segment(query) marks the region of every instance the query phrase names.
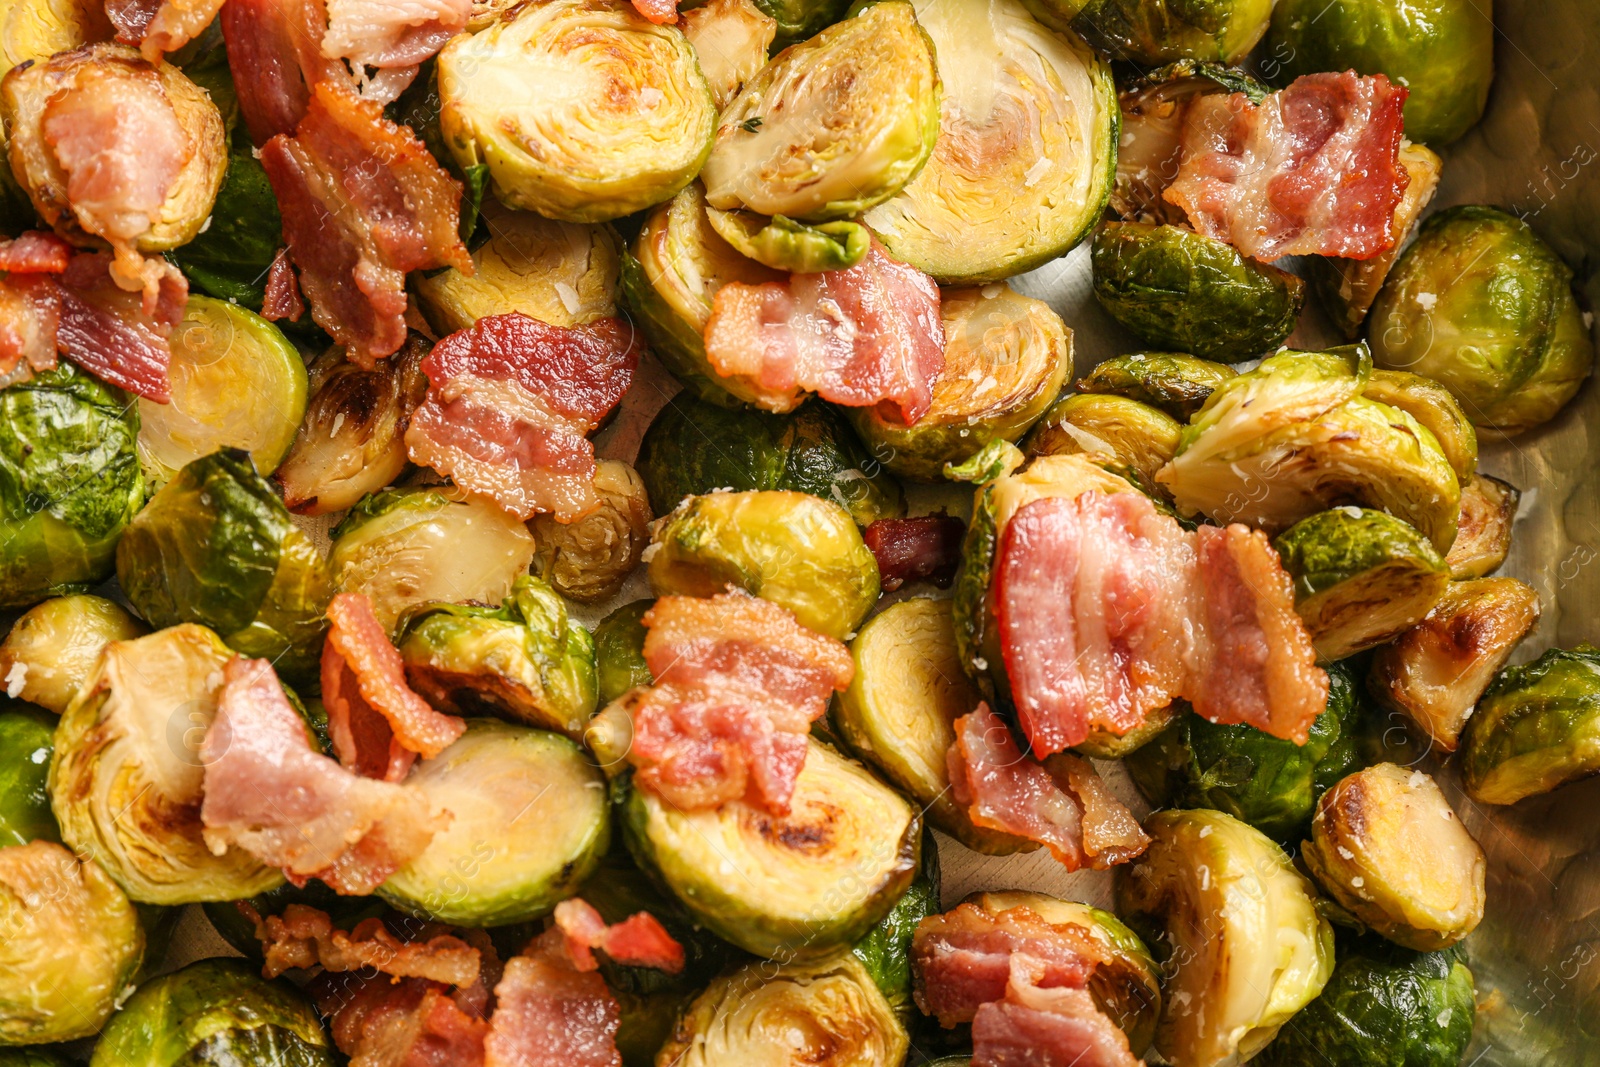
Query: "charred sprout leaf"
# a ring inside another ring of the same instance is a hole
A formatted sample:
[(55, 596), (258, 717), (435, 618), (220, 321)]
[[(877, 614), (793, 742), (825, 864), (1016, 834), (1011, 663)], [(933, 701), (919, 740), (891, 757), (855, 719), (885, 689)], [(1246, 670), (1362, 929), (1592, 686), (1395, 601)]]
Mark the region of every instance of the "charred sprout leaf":
[(1470, 797), (1484, 804), (1508, 804), (1550, 791), (1565, 783), (1600, 771), (1600, 651), (1583, 644), (1572, 650), (1551, 649), (1530, 664), (1504, 668), (1481, 698), (1465, 730), (1460, 761), (1463, 783)]
[(1114, 357), (1097, 364), (1088, 375), (1075, 383), (1075, 388), (1082, 393), (1111, 394), (1142, 402), (1163, 411), (1180, 422), (1186, 422), (1202, 407), (1213, 391), (1237, 374), (1230, 366), (1179, 353), (1147, 352)]
[(1410, 415), (1431, 433), (1463, 486), (1471, 480), (1476, 470), (1478, 450), (1477, 435), (1469, 418), (1450, 391), (1432, 379), (1402, 371), (1374, 369), (1363, 390), (1363, 397), (1400, 410)]
[(0, 647), (0, 680), (8, 697), (31, 702), (60, 715), (92, 671), (102, 649), (111, 641), (126, 640), (145, 634), (145, 627), (114, 602), (96, 596), (81, 594), (50, 599), (17, 618)]
[(1030, 455), (1092, 454), (1109, 460), (1114, 468), (1125, 468), (1146, 483), (1152, 483), (1156, 473), (1171, 461), (1177, 449), (1182, 427), (1163, 411), (1144, 403), (1117, 395), (1088, 393), (1065, 396), (1054, 404), (1029, 434), (1023, 446)]
[(599, 702), (602, 708), (635, 687), (652, 684), (653, 676), (643, 656), (643, 646), (647, 631), (642, 621), (643, 614), (653, 605), (654, 600), (639, 600), (619, 607), (606, 616), (595, 628), (594, 635)]
[(599, 460), (593, 481), (601, 506), (584, 517), (563, 525), (547, 514), (536, 516), (529, 526), (537, 545), (535, 568), (560, 594), (583, 604), (598, 604), (614, 597), (637, 564), (649, 538), (649, 526), (653, 517), (644, 482), (634, 468), (618, 460)]
[(1457, 536), (1446, 557), (1453, 578), (1459, 580), (1482, 577), (1492, 573), (1503, 564), (1510, 548), (1512, 529), (1521, 495), (1519, 490), (1508, 483), (1477, 473), (1462, 486), (1461, 509)]
[(171, 257), (196, 288), (213, 297), (234, 302), (258, 313), (263, 306), (267, 273), (282, 242), (279, 207), (264, 169), (248, 145), (235, 147), (228, 156), (226, 173), (212, 209), (210, 225), (186, 244), (171, 253)]
[(781, 214), (770, 218), (744, 210), (726, 211), (710, 209), (708, 220), (717, 233), (740, 253), (775, 270), (804, 273), (846, 269), (859, 263), (870, 247), (871, 233), (861, 224), (843, 220), (813, 224), (797, 222)]
[[(51, 810), (47, 784), (48, 769), (53, 747), (54, 718), (38, 709), (17, 705), (0, 713), (0, 849), (40, 840), (59, 842), (59, 832)], [(0, 1022), (0, 1042), (4, 1035), (4, 1025)], [(0, 989), (0, 1000), (6, 995)]]
[(1231, 65), (1243, 59), (1267, 32), (1272, 13), (1272, 0), (1033, 0), (1034, 7), (1047, 22), (1067, 24), (1083, 34), (1097, 49), (1114, 58), (1148, 66), (1188, 59)]

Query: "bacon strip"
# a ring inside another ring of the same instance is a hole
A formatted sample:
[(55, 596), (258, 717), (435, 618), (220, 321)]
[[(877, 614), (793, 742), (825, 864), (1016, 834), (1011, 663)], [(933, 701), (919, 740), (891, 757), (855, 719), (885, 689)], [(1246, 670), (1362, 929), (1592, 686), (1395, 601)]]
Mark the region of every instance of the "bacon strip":
[(1305, 75), (1255, 106), (1242, 94), (1200, 96), (1191, 103), (1185, 121), (1178, 178), (1162, 193), (1165, 200), (1183, 209), (1197, 232), (1232, 243), (1248, 256), (1270, 261), (1286, 255), (1318, 254), (1361, 260), (1378, 255), (1394, 247), (1391, 219), (1410, 179), (1399, 157), (1403, 129), (1402, 108), (1409, 91), (1379, 74), (1364, 77), (1348, 72)]
[(1132, 1053), (1127, 1037), (1099, 1008), (1092, 996), (1083, 988), (1047, 988), (1040, 985), (1049, 972), (1046, 964), (1023, 953), (1011, 955), (1005, 997), (979, 1006), (972, 1020), (973, 1067), (1139, 1067), (1140, 1062)]
[(328, 26), (321, 42), (322, 55), (328, 58), (345, 58), (358, 67), (395, 68), (414, 67), (436, 53), (450, 37), (464, 29), (472, 9), (471, 0), (327, 0)]
[(672, 24), (678, 21), (677, 0), (632, 0), (633, 5), (637, 12), (647, 20), (655, 24)]
[(61, 274), (66, 271), (72, 256), (72, 247), (63, 239), (49, 231), (29, 230), (12, 239), (0, 239), (0, 272)]
[(639, 911), (618, 924), (607, 925), (598, 910), (580, 898), (570, 898), (556, 905), (553, 920), (566, 938), (566, 950), (579, 971), (593, 971), (599, 966), (591, 950), (600, 949), (618, 963), (650, 967), (674, 974), (682, 972), (685, 961), (684, 949), (649, 912)]
[(168, 337), (182, 317), (187, 298), (187, 281), (177, 268), (164, 264), (153, 309), (146, 310), (144, 296), (121, 289), (111, 278), (111, 257), (104, 253), (76, 255), (59, 281), (60, 315), (56, 346), (67, 358), (98, 377), (143, 398), (164, 404), (170, 401)]
[(177, 51), (204, 31), (223, 7), (223, 0), (105, 0), (106, 14), (117, 31), (116, 38), (121, 43), (139, 46), (145, 59), (153, 63), (158, 62), (164, 53)]
[(480, 971), (480, 951), (455, 936), (441, 933), (424, 940), (400, 941), (379, 918), (365, 919), (348, 932), (333, 927), (331, 918), (323, 911), (300, 904), (288, 904), (281, 915), (260, 916), (246, 902), (238, 902), (256, 920), (256, 937), (263, 942), (266, 978), (275, 977), (290, 969), (320, 966), (326, 971), (347, 972), (369, 967), (396, 978), (415, 977), (463, 987), (477, 983)]
[(254, 144), (259, 148), (278, 135), (292, 136), (309, 107), (312, 86), (322, 81), (339, 81), (348, 77), (343, 65), (322, 55), (319, 47), (328, 22), (323, 0), (228, 0), (221, 9), (220, 21), (241, 115)]
[(563, 934), (554, 928), (535, 941), (524, 953), (507, 961), (503, 977), (493, 990), (497, 1003), (484, 1044), (484, 1067), (619, 1067), (621, 1060), (615, 1041), (620, 1020), (620, 1007), (598, 972), (580, 970), (566, 953)]
[(719, 375), (752, 379), (765, 391), (782, 395), (812, 390), (831, 402), (853, 407), (878, 407), (886, 416), (913, 425), (931, 408), (933, 387), (943, 369), (945, 344), (938, 288), (929, 276), (890, 257), (875, 238), (867, 257), (847, 270), (792, 275), (788, 281), (759, 284), (729, 283), (717, 291), (704, 335), (707, 357)]
[(490, 1029), (482, 1008), (485, 997), (449, 991), (447, 985), (418, 978), (392, 979), (383, 973), (368, 977), (344, 974), (323, 974), (311, 983), (310, 989), (319, 1011), (329, 1019), (335, 1045), (351, 1059), (352, 1067), (483, 1067), (484, 1039)]
[(948, 587), (953, 580), (960, 558), (960, 551), (966, 525), (958, 518), (942, 513), (901, 519), (880, 519), (869, 524), (863, 532), (864, 541), (877, 560), (882, 589), (887, 592), (895, 591), (908, 581), (928, 581), (940, 588)]
[(25, 381), (35, 374), (56, 367), (57, 341), (61, 310), (61, 290), (49, 277), (19, 274), (0, 279), (0, 389)]
[(270, 321), (290, 320), (297, 321), (305, 314), (306, 308), (300, 292), (298, 279), (290, 262), (286, 248), (281, 248), (275, 255), (269, 269), (264, 294), (262, 316)]

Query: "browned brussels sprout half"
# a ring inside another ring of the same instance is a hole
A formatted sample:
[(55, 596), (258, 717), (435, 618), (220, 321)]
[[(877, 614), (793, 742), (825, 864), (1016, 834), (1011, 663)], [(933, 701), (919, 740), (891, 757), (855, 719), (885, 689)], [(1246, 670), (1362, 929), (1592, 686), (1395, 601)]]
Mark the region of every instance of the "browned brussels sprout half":
[(1509, 552), (1513, 525), (1521, 496), (1520, 491), (1506, 482), (1477, 473), (1462, 485), (1461, 510), (1457, 537), (1446, 557), (1453, 578), (1459, 580), (1481, 577), (1491, 574), (1503, 564)]
[(1066, 23), (1085, 35), (1100, 50), (1113, 57), (1146, 66), (1187, 59), (1233, 64), (1244, 58), (1267, 31), (1272, 13), (1272, 0), (1032, 0), (1045, 21)]
[(1162, 410), (1119, 395), (1082, 393), (1061, 398), (1032, 429), (1023, 445), (1029, 455), (1061, 455), (1083, 453), (1106, 458), (1114, 469), (1125, 470), (1143, 484), (1154, 484), (1154, 477), (1176, 454), (1182, 427)]
[(1468, 722), (1459, 757), (1463, 782), (1469, 796), (1483, 804), (1510, 804), (1545, 792), (1600, 770), (1600, 651), (1583, 644), (1573, 650), (1551, 649), (1529, 665), (1504, 668), (1479, 700), (1477, 709)]
[(1161, 410), (1179, 422), (1187, 422), (1204, 404), (1214, 390), (1237, 373), (1228, 365), (1200, 359), (1183, 353), (1147, 352), (1114, 357), (1097, 364), (1089, 374), (1075, 383), (1075, 388), (1082, 393), (1111, 394), (1139, 401)]
[(537, 546), (534, 569), (560, 594), (581, 604), (598, 604), (613, 597), (636, 566), (649, 539), (649, 526), (653, 517), (644, 482), (634, 468), (619, 460), (600, 460), (592, 482), (601, 502), (598, 508), (574, 522), (562, 524), (546, 513), (535, 517), (529, 525)]
[(0, 648), (0, 681), (7, 695), (37, 704), (58, 715), (62, 713), (92, 670), (102, 649), (111, 641), (126, 640), (145, 634), (145, 627), (114, 602), (96, 596), (81, 594), (52, 599), (34, 607), (15, 621)]

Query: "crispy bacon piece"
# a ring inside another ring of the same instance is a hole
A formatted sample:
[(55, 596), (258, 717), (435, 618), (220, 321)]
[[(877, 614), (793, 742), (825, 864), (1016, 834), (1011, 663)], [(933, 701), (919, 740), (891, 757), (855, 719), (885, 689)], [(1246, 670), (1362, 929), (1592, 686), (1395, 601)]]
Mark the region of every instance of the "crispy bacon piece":
[(928, 581), (940, 588), (949, 587), (959, 563), (961, 544), (967, 527), (959, 518), (941, 513), (902, 519), (881, 519), (868, 524), (863, 533), (865, 543), (877, 561), (883, 591), (895, 591), (908, 581)]
[(484, 1067), (619, 1067), (621, 1060), (615, 1041), (620, 1018), (620, 1007), (598, 972), (580, 970), (566, 953), (563, 932), (553, 928), (530, 945), (524, 953), (507, 961), (503, 976), (494, 989), (497, 1004), (484, 1045)]
[(281, 915), (260, 917), (248, 903), (238, 902), (255, 921), (257, 938), (263, 942), (266, 978), (275, 977), (290, 969), (320, 966), (326, 971), (345, 972), (369, 967), (393, 977), (416, 977), (467, 988), (480, 980), (480, 950), (449, 934), (437, 933), (425, 940), (401, 941), (379, 918), (368, 918), (348, 932), (335, 928), (330, 917), (323, 911), (300, 904), (288, 904)]
[(684, 949), (650, 913), (641, 910), (619, 923), (608, 925), (597, 909), (580, 898), (570, 898), (556, 905), (554, 921), (566, 938), (565, 949), (578, 970), (589, 971), (598, 968), (592, 949), (600, 949), (617, 962), (631, 965), (651, 967), (674, 974), (682, 971), (685, 961)]
[(265, 289), (262, 316), (271, 321), (289, 320), (297, 321), (305, 314), (306, 308), (300, 292), (298, 279), (288, 256), (288, 248), (281, 248), (276, 254), (269, 268)]
[(633, 5), (639, 14), (649, 21), (655, 24), (669, 24), (676, 23), (678, 19), (677, 0), (632, 0)]
[(0, 272), (61, 274), (66, 271), (72, 256), (72, 247), (60, 237), (49, 231), (28, 230), (13, 239), (0, 239)]
[(809, 724), (823, 714), (833, 691), (845, 689), (853, 675), (853, 664), (843, 644), (800, 626), (789, 612), (773, 603), (736, 591), (706, 599), (672, 596), (660, 598), (642, 620), (648, 629), (643, 653), (656, 681), (634, 704), (634, 738), (628, 757), (637, 769), (636, 781), (684, 810), (703, 810), (742, 797), (774, 814), (787, 814), (796, 779), (804, 763)]
[(105, 0), (106, 14), (117, 31), (116, 38), (121, 43), (139, 46), (145, 59), (153, 63), (159, 61), (164, 53), (177, 51), (205, 30), (223, 7), (223, 0)]
[(342, 64), (321, 54), (320, 45), (327, 27), (327, 12), (322, 0), (230, 0), (222, 6), (220, 21), (241, 115), (252, 140), (259, 149), (277, 134), (292, 136), (308, 109), (312, 86), (322, 81), (344, 81), (349, 74)]
[(482, 318), (469, 328), (450, 335), (434, 346), (422, 364), (430, 383), (426, 398), (414, 413), (405, 438), (411, 460), (450, 476), (462, 488), (491, 497), (504, 509), (525, 519), (546, 511), (562, 522), (575, 521), (601, 504), (593, 484), (595, 465), (593, 447), (586, 436), (617, 404), (631, 383), (639, 352), (630, 326), (612, 317), (583, 326), (562, 329), (514, 312)]
[(757, 284), (729, 283), (717, 291), (704, 335), (707, 357), (719, 375), (753, 378), (763, 390), (776, 392), (813, 391), (832, 402), (853, 407), (878, 407), (887, 417), (914, 425), (931, 407), (933, 387), (943, 369), (945, 345), (938, 288), (929, 276), (890, 257), (875, 238), (867, 257), (847, 270), (792, 275), (788, 281)]
[(321, 53), (328, 58), (345, 58), (358, 67), (395, 68), (414, 67), (436, 53), (451, 36), (464, 29), (472, 8), (471, 0), (327, 0), (328, 25), (321, 42)]
[(471, 274), (473, 265), (459, 235), (460, 184), (443, 170), (411, 130), (386, 120), (379, 105), (325, 81), (313, 85), (309, 104), (292, 137), (279, 134), (262, 146), (260, 156), (282, 210), (285, 242), (316, 322), (345, 347), (351, 360), (365, 367), (400, 348), (406, 336), (404, 274), (449, 265)]
[(0, 279), (0, 389), (28, 380), (35, 374), (56, 367), (57, 340), (61, 311), (61, 289), (51, 278), (38, 275), (14, 274)]
[(1165, 200), (1183, 209), (1197, 232), (1232, 243), (1248, 256), (1270, 261), (1286, 255), (1318, 254), (1368, 260), (1394, 247), (1391, 219), (1410, 179), (1399, 157), (1403, 129), (1402, 108), (1409, 91), (1379, 74), (1364, 77), (1350, 72), (1305, 75), (1255, 106), (1242, 94), (1200, 96), (1188, 106), (1177, 179), (1162, 193)]
[(1003, 999), (985, 1003), (973, 1014), (972, 1029), (974, 1067), (1139, 1067), (1140, 1061), (1132, 1054), (1126, 1034), (1101, 1010), (1086, 989), (1040, 985), (1048, 976), (1048, 965), (1022, 952), (1010, 956), (1008, 979)]
[(146, 297), (120, 288), (111, 277), (111, 257), (104, 253), (75, 255), (59, 281), (60, 317), (56, 340), (58, 350), (76, 364), (108, 382), (137, 395), (162, 404), (170, 401), (168, 337), (182, 317), (187, 298), (187, 281), (178, 269), (164, 263), (153, 308), (146, 308)]
[(332, 598), (326, 613), (332, 624), (324, 645), (321, 662), (321, 681), (330, 737), (341, 763), (362, 776), (395, 782), (404, 778), (416, 755), (435, 757), (461, 736), (465, 729), (464, 720), (436, 711), (405, 684), (404, 663), (376, 617), (365, 594), (341, 593)]
[(449, 819), (449, 814), (429, 812), (420, 796), (393, 784), (359, 777), (312, 749), (303, 721), (289, 703), (268, 661), (235, 658), (226, 665), (218, 712), (201, 745), (206, 778), (201, 813), (206, 844), (218, 854), (233, 845), (282, 870), (298, 886), (315, 876), (343, 895), (366, 895), (422, 850)]
[(482, 1011), (485, 998), (468, 996), (443, 984), (420, 978), (393, 979), (381, 973), (370, 977), (325, 973), (312, 982), (310, 988), (319, 1011), (331, 1019), (330, 1029), (337, 1047), (351, 1058), (352, 1067), (483, 1067), (485, 1038), (490, 1029)]

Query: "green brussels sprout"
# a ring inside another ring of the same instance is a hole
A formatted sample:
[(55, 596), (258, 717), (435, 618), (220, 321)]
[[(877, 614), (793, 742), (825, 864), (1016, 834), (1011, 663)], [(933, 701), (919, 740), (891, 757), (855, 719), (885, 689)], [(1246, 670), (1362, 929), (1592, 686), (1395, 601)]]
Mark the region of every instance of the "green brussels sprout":
[(687, 497), (718, 490), (796, 490), (830, 500), (844, 508), (859, 526), (905, 513), (902, 488), (871, 459), (839, 410), (816, 398), (783, 415), (748, 408), (730, 409), (682, 395), (668, 401), (647, 430), (641, 442), (637, 467), (656, 515), (667, 515)]
[(734, 585), (788, 609), (802, 625), (840, 640), (853, 633), (879, 598), (880, 587), (877, 563), (848, 512), (834, 503), (806, 493), (791, 491), (713, 492), (690, 498), (661, 522), (647, 551), (650, 584), (657, 595), (713, 596)]
[(1308, 870), (1327, 893), (1361, 924), (1394, 942), (1417, 951), (1434, 951), (1450, 946), (1471, 932), (1482, 919), (1485, 902), (1486, 859), (1483, 850), (1458, 820), (1434, 779), (1421, 771), (1383, 762), (1347, 776), (1321, 796), (1302, 855)]
[(318, 909), (328, 914), (336, 927), (348, 930), (363, 919), (393, 914), (386, 903), (375, 897), (343, 897), (316, 879), (310, 879), (302, 888), (286, 882), (274, 888), (240, 901), (207, 901), (200, 907), (218, 935), (232, 948), (259, 965), (264, 962), (263, 944), (257, 935), (255, 921), (241, 905), (246, 905), (261, 917), (280, 916), (290, 904), (298, 904)]
[(1111, 461), (1113, 467), (1126, 469), (1147, 485), (1160, 469), (1171, 461), (1177, 450), (1182, 427), (1162, 410), (1136, 400), (1112, 394), (1080, 393), (1060, 398), (1030, 432), (1023, 446), (1028, 455), (1095, 454)]
[[(679, 13), (683, 32), (693, 47), (719, 111), (731, 101), (745, 82), (749, 81), (765, 64), (779, 27), (774, 14), (782, 4), (768, 0), (759, 5), (749, 0), (709, 0)], [(813, 5), (819, 13), (834, 6), (835, 0), (826, 0), (825, 4)], [(831, 13), (826, 21), (834, 21)]]
[(236, 848), (215, 856), (203, 839), (200, 812), (204, 773), (198, 750), (214, 715), (222, 683), (222, 668), (234, 655), (213, 632), (195, 624), (181, 624), (140, 638), (109, 643), (57, 727), (49, 778), (50, 799), (64, 841), (78, 853), (93, 856), (136, 903), (175, 904), (246, 897), (281, 884), (283, 875)]
[(797, 273), (811, 273), (846, 269), (859, 263), (868, 252), (871, 242), (871, 233), (859, 223), (841, 220), (811, 224), (796, 221), (780, 214), (770, 218), (745, 210), (724, 211), (713, 208), (708, 210), (708, 220), (713, 229), (738, 252), (775, 270)]
[(1072, 32), (1054, 32), (1036, 23), (1019, 0), (995, 0), (978, 11), (937, 0), (914, 0), (919, 23), (934, 41), (943, 93), (939, 134), (926, 165), (899, 194), (868, 212), (864, 219), (894, 256), (948, 284), (975, 285), (1021, 274), (1065, 254), (1083, 239), (1103, 211), (1116, 167), (1119, 116), (1111, 70)]
[(1092, 252), (1093, 290), (1098, 303), (1111, 317), (1145, 343), (1227, 362), (1246, 360), (1277, 348), (1293, 330), (1304, 301), (1304, 283), (1297, 277), (1270, 265), (1249, 259), (1228, 244), (1177, 226), (1132, 222), (1108, 222), (1095, 235)]
[(654, 678), (643, 656), (643, 645), (648, 632), (641, 619), (653, 604), (653, 600), (643, 599), (622, 606), (609, 613), (596, 627), (592, 636), (595, 647), (598, 702), (602, 708), (634, 688), (651, 684)]
[(1229, 365), (1200, 359), (1183, 353), (1142, 352), (1110, 358), (1096, 365), (1087, 376), (1077, 381), (1074, 387), (1081, 393), (1117, 395), (1155, 407), (1180, 422), (1187, 422), (1202, 407), (1213, 391), (1237, 374)]
[(1340, 937), (1334, 971), (1319, 997), (1299, 1012), (1254, 1062), (1261, 1067), (1305, 1067), (1308, 1063), (1335, 1067), (1363, 1067), (1375, 1063), (1402, 1064), (1406, 1067), (1459, 1067), (1470, 1042), (1476, 1010), (1474, 979), (1458, 949), (1421, 953), (1399, 948), (1376, 937)]
[(492, 927), (542, 917), (589, 875), (610, 844), (609, 810), (604, 779), (576, 743), (558, 734), (491, 720), (470, 720), (466, 733), (438, 756), (420, 761), (406, 782), (435, 808), (454, 813), (449, 827), (434, 836), (424, 851), (379, 886), (376, 894), (401, 910), (421, 918), (460, 925)]
[(137, 915), (125, 895), (94, 860), (81, 861), (63, 846), (41, 840), (0, 848), (0, 1046), (40, 1044), (86, 1037), (96, 1033), (132, 983), (144, 955), (144, 937)]
[(1432, 379), (1402, 371), (1374, 369), (1361, 392), (1364, 398), (1393, 407), (1408, 414), (1431, 433), (1464, 487), (1475, 474), (1478, 452), (1477, 434), (1468, 416), (1450, 391)]
[(1459, 4), (1448, 0), (1280, 0), (1272, 15), (1270, 52), (1285, 83), (1308, 73), (1352, 70), (1364, 75), (1382, 73), (1410, 90), (1404, 108), (1405, 136), (1435, 146), (1447, 144), (1464, 135), (1483, 116), (1494, 71), (1494, 28), (1491, 15), (1492, 2)]
[(1472, 478), (1462, 484), (1461, 505), (1457, 536), (1445, 558), (1453, 579), (1462, 580), (1487, 576), (1500, 567), (1509, 553), (1513, 526), (1521, 496), (1520, 491), (1506, 482), (1476, 473)]
[(1143, 856), (1116, 871), (1117, 912), (1164, 955), (1165, 977), (1162, 1011), (1154, 1043), (1155, 1051), (1176, 1067), (1207, 1067), (1244, 1062), (1268, 1045), (1293, 1014), (1318, 996), (1334, 968), (1333, 931), (1316, 907), (1314, 890), (1277, 845), (1260, 832), (1221, 812), (1202, 811), (1156, 811), (1144, 825), (1153, 842)]
[(1585, 644), (1571, 650), (1551, 649), (1529, 664), (1504, 668), (1481, 697), (1462, 737), (1460, 768), (1466, 794), (1480, 803), (1504, 805), (1550, 791), (1563, 784), (1600, 771), (1600, 651)]
[(436, 57), (440, 128), (447, 147), (462, 170), (487, 164), (495, 197), (506, 207), (536, 212), (548, 218), (581, 223), (605, 222), (668, 200), (691, 181), (706, 162), (716, 124), (716, 108), (689, 41), (674, 27), (652, 24), (624, 0), (553, 0), (509, 9), (504, 18), (475, 33), (455, 36)]
[(1189, 59), (1232, 65), (1243, 59), (1267, 32), (1272, 14), (1273, 0), (1030, 0), (1034, 8), (1047, 23), (1071, 25), (1107, 56), (1147, 66)]
[(491, 713), (503, 718), (581, 738), (583, 729), (596, 707), (597, 693), (594, 640), (586, 629), (568, 614), (565, 602), (547, 583), (533, 576), (521, 576), (499, 608), (454, 604), (426, 605), (407, 616), (398, 644), (410, 686), (438, 709), (457, 714)]
[(603, 603), (616, 595), (639, 562), (649, 538), (649, 526), (653, 518), (645, 484), (633, 466), (617, 460), (599, 460), (592, 481), (600, 502), (599, 507), (573, 522), (561, 523), (551, 514), (539, 514), (528, 524), (536, 543), (535, 570), (563, 596), (583, 604)]
[(274, 324), (235, 304), (199, 295), (190, 297), (183, 318), (170, 337), (170, 404), (139, 398), (140, 422), (137, 444), (144, 475), (151, 485), (166, 483), (188, 464), (226, 447), (246, 450), (260, 472), (270, 475), (291, 448), (306, 408), (307, 373), (299, 353)]
[(497, 603), (509, 594), (516, 578), (528, 572), (536, 546), (525, 525), (488, 502), (441, 487), (386, 490), (363, 498), (332, 531), (333, 545), (330, 558), (340, 590), (364, 594), (372, 603), (376, 617), (392, 633), (405, 609), (431, 601)]
[(0, 678), (9, 697), (34, 703), (57, 715), (63, 712), (93, 668), (102, 649), (111, 641), (132, 639), (147, 632), (144, 626), (116, 603), (97, 596), (78, 594), (46, 600), (16, 619), (0, 647)]
[(620, 796), (620, 819), (625, 842), (639, 865), (668, 888), (699, 924), (740, 948), (765, 957), (799, 961), (816, 960), (859, 940), (892, 909), (918, 870), (922, 827), (917, 810), (865, 770), (815, 741), (810, 741), (787, 816), (773, 817), (738, 800), (712, 810), (685, 813), (632, 784), (631, 776), (612, 783)]
[(923, 868), (888, 913), (853, 946), (851, 951), (866, 967), (873, 980), (908, 1029), (917, 1017), (913, 998), (914, 979), (911, 949), (915, 931), (922, 920), (940, 911), (940, 874), (936, 842), (926, 831), (922, 852)]
[(807, 222), (851, 218), (894, 195), (920, 170), (932, 151), (939, 124), (940, 83), (930, 39), (917, 23), (914, 7), (905, 0), (882, 0), (782, 52), (755, 75), (720, 115), (711, 152), (701, 173), (708, 205), (726, 211), (740, 209)]
[(1409, 716), (1444, 752), (1456, 751), (1463, 726), (1487, 687), (1521, 641), (1536, 625), (1540, 615), (1539, 595), (1529, 586), (1512, 578), (1485, 578), (1450, 583), (1425, 619), (1373, 656), (1367, 680), (1368, 688), (1380, 702)]
[(844, 16), (850, 5), (849, 0), (757, 0), (756, 7), (776, 22), (776, 34), (771, 47), (778, 50), (809, 38)]
[(121, 394), (63, 361), (56, 367), (0, 391), (0, 423), (8, 428), (0, 438), (0, 609), (25, 607), (54, 594), (84, 590), (111, 575), (116, 542), (144, 499), (144, 486), (135, 449), (138, 409), (124, 401)]
[(0, 848), (25, 844), (35, 840), (59, 842), (59, 831), (51, 811), (47, 780), (56, 722), (48, 713), (22, 705), (0, 712)]
[(1429, 541), (1410, 526), (1382, 512), (1354, 507), (1340, 507), (1310, 515), (1277, 537), (1273, 543), (1294, 586), (1296, 610), (1305, 624), (1321, 660), (1331, 662), (1393, 640), (1425, 617), (1451, 582), (1447, 565)]
[(95, 1048), (89, 1067), (198, 1067), (249, 1064), (253, 1067), (333, 1067), (339, 1061), (310, 1001), (286, 982), (263, 980), (246, 961), (223, 958), (201, 959), (182, 969), (144, 983), (112, 1017)]
[(107, 23), (103, 6), (90, 0), (0, 0), (0, 76), (24, 61), (43, 59), (110, 35), (111, 28)]
[(1015, 441), (1044, 414), (1070, 373), (1073, 361), (1071, 333), (1046, 303), (1018, 294), (1002, 282), (976, 288), (942, 291), (941, 314), (946, 341), (943, 370), (933, 389), (932, 406), (913, 427), (884, 418), (874, 407), (852, 408), (851, 419), (871, 453), (894, 473), (921, 480), (940, 481), (945, 464), (961, 464), (996, 439)]
[(1494, 208), (1461, 205), (1433, 215), (1421, 227), (1416, 241), (1400, 258), (1373, 307), (1369, 329), (1376, 364), (1423, 374), (1447, 386), (1458, 398), (1481, 433), (1508, 437), (1548, 421), (1570, 400), (1594, 366), (1594, 350), (1571, 288), (1572, 272), (1523, 220)]
[(117, 575), (124, 591), (143, 619), (158, 628), (184, 622), (201, 623), (220, 634), (228, 645), (246, 656), (268, 658), (290, 679), (315, 674), (327, 625), (324, 612), (334, 592), (326, 561), (309, 537), (297, 527), (271, 485), (257, 473), (248, 453), (229, 447), (188, 463), (130, 523), (117, 547)]

